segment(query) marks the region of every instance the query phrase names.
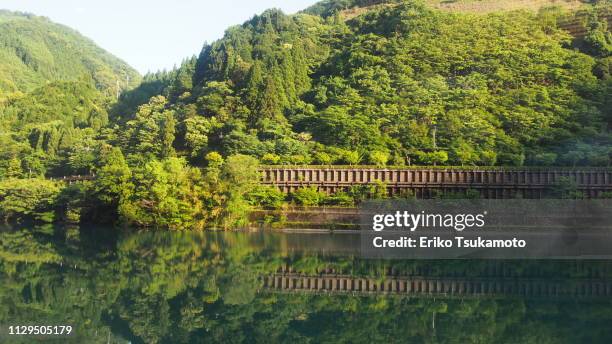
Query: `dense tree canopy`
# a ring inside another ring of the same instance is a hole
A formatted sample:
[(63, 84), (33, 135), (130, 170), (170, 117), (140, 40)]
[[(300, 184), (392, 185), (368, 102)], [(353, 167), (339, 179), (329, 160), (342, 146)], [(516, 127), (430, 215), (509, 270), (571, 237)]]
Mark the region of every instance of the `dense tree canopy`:
[[(278, 206), (279, 194), (250, 184), (259, 178), (254, 172), (258, 163), (270, 164), (423, 165), (500, 166), (610, 166), (612, 150), (611, 37), (606, 18), (612, 10), (609, 4), (598, 4), (574, 13), (551, 7), (537, 13), (522, 11), (476, 14), (435, 10), (419, 1), (327, 1), (296, 15), (286, 15), (278, 10), (269, 10), (240, 25), (229, 28), (222, 39), (204, 46), (199, 56), (185, 59), (178, 68), (146, 75), (140, 85), (116, 98), (116, 92), (95, 73), (66, 73), (37, 61), (36, 49), (19, 49), (24, 42), (42, 35), (41, 43), (48, 42), (38, 26), (59, 31), (68, 40), (74, 39), (88, 53), (93, 46), (67, 29), (37, 17), (3, 12), (0, 16), (0, 31), (17, 26), (34, 26), (32, 37), (0, 36), (11, 44), (2, 45), (23, 52), (24, 61), (2, 60), (7, 64), (36, 64), (47, 81), (0, 91), (0, 177), (12, 189), (14, 180), (96, 174), (93, 182), (62, 189), (49, 210), (66, 219), (119, 218), (127, 223), (180, 229), (210, 226), (229, 227), (244, 223), (249, 205)], [(291, 198), (301, 204), (351, 204), (378, 192), (363, 189), (326, 198), (305, 190)], [(573, 38), (558, 24), (576, 17), (584, 28), (585, 36)], [(9, 217), (34, 216), (35, 210), (22, 210)], [(69, 52), (62, 44), (48, 51)], [(362, 9), (349, 17), (341, 10)], [(106, 53), (97, 50), (99, 59), (110, 61)], [(10, 83), (12, 79), (0, 74), (0, 82)]]
[[(418, 2), (407, 1), (388, 6), (375, 7), (346, 22), (336, 15), (318, 16), (314, 9), (290, 17), (272, 9), (240, 26), (230, 28), (223, 39), (205, 46), (197, 60), (186, 60), (161, 93), (171, 101), (167, 106), (177, 112), (179, 130), (175, 146), (188, 152), (194, 162), (200, 161), (207, 150), (254, 155), (258, 158), (277, 156), (276, 163), (336, 163), (347, 163), (347, 155), (354, 151), (367, 163), (376, 164), (370, 153), (375, 150), (389, 155), (393, 163), (472, 165), (578, 165), (607, 166), (610, 162), (610, 115), (609, 96), (610, 78), (607, 72), (609, 31), (601, 13), (607, 13), (609, 7), (601, 6), (584, 15), (588, 35), (584, 39), (574, 40), (555, 25), (568, 15), (561, 11), (545, 10), (538, 14), (522, 11), (481, 15), (452, 13), (433, 10)], [(344, 4), (335, 1), (322, 4), (343, 7), (364, 6), (374, 2)], [(191, 83), (185, 76), (193, 70)]]

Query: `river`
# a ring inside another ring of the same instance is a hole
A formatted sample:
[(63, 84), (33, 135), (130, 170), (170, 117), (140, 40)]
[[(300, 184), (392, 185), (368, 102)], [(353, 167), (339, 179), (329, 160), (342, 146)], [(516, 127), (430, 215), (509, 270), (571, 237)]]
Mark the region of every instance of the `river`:
[(403, 261), (366, 260), (359, 258), (359, 237), (351, 234), (310, 234), (267, 232), (194, 233), (138, 232), (99, 227), (47, 227), (3, 228), (0, 234), (0, 342), (33, 343), (36, 338), (7, 335), (8, 325), (70, 325), (75, 329), (69, 337), (45, 337), (43, 343), (534, 343), (612, 343), (612, 264), (605, 261), (485, 261), (481, 260)]

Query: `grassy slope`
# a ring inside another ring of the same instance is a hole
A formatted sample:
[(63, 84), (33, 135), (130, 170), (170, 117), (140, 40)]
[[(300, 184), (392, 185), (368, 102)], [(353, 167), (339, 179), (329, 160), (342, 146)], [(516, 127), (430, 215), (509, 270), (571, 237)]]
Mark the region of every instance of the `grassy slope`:
[(553, 6), (557, 6), (568, 9), (577, 9), (585, 5), (584, 1), (574, 0), (459, 0), (455, 1), (441, 0), (427, 0), (426, 2), (432, 6), (444, 10), (461, 12), (480, 13), (487, 13), (501, 11), (509, 11), (522, 9), (526, 9), (536, 11), (544, 7)]
[(52, 22), (45, 18), (6, 11), (0, 11), (0, 92), (21, 91), (28, 91), (50, 81), (61, 80), (74, 80), (87, 75), (94, 79), (99, 89), (106, 89), (112, 92), (116, 86), (117, 79), (124, 81), (126, 74), (130, 76), (132, 87), (140, 83), (140, 75), (132, 68), (124, 62), (99, 47), (92, 41), (84, 37), (74, 30)]
[[(444, 11), (485, 14), (493, 12), (519, 10), (524, 9), (533, 11), (537, 11), (545, 7), (556, 6), (570, 10), (576, 10), (587, 5), (585, 2), (580, 0), (453, 0), (425, 0), (424, 2), (430, 6)], [(371, 10), (383, 6), (394, 6), (394, 3), (384, 3), (368, 6), (351, 8), (341, 11), (341, 16), (347, 20), (351, 19)]]

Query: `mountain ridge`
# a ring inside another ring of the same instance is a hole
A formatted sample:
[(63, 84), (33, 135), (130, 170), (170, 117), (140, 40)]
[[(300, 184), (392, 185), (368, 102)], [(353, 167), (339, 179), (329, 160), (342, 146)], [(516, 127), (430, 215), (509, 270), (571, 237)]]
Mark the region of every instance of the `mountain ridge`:
[[(476, 13), (484, 14), (493, 12), (519, 10), (519, 9), (536, 11), (546, 7), (551, 7), (556, 6), (563, 9), (576, 10), (586, 5), (599, 3), (603, 1), (581, 0), (568, 0), (564, 1), (554, 0), (451, 0), (424, 0), (421, 2), (431, 8), (440, 10), (453, 12)], [(301, 12), (326, 17), (331, 16), (338, 12), (344, 19), (350, 19), (369, 11), (384, 6), (393, 6), (402, 3), (402, 0), (323, 0), (303, 10)]]
[[(97, 88), (111, 94), (117, 92), (117, 80), (121, 90), (132, 88), (140, 82), (141, 77), (139, 73), (125, 62), (97, 45), (94, 41), (84, 36), (77, 31), (67, 26), (56, 23), (47, 18), (28, 13), (0, 10), (0, 91), (11, 92), (17, 91), (26, 92), (53, 81), (73, 81), (87, 75), (95, 82)], [(126, 76), (131, 79), (127, 86)]]

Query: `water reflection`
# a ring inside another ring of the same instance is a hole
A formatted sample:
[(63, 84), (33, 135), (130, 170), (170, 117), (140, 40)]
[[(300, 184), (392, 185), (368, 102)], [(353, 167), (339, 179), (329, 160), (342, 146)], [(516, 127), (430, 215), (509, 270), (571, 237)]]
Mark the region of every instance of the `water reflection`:
[[(413, 343), (479, 342), (522, 343), (608, 343), (612, 341), (612, 330), (609, 325), (612, 318), (612, 264), (607, 262), (465, 261), (384, 261), (362, 260), (357, 257), (358, 237), (349, 235), (260, 233), (125, 233), (102, 228), (44, 228), (6, 229), (0, 232), (0, 324), (72, 324), (77, 334), (68, 341), (78, 343), (303, 343)], [(29, 343), (32, 339), (22, 338), (20, 342)]]

